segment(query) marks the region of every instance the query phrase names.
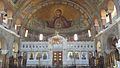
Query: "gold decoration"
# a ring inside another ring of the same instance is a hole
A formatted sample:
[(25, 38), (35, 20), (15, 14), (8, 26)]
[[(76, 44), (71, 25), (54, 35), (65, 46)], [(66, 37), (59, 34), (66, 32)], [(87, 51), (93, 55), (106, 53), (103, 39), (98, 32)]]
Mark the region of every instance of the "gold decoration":
[(60, 32), (55, 31), (55, 35), (57, 36), (53, 36), (50, 41), (50, 44), (61, 44), (62, 43), (62, 39), (60, 35), (58, 33)]

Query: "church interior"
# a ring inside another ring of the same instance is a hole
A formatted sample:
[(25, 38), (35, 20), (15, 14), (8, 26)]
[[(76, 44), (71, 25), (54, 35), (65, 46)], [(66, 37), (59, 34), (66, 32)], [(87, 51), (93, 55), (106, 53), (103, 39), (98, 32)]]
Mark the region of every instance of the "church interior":
[(0, 68), (120, 68), (120, 14), (120, 0), (0, 0)]

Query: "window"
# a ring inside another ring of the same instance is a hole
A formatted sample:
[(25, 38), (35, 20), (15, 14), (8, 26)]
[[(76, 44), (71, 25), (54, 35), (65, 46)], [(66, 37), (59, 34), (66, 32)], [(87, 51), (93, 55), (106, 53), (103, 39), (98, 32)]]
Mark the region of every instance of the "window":
[(74, 40), (77, 41), (78, 39), (78, 35), (76, 34), (74, 34)]
[(40, 34), (39, 36), (39, 40), (43, 40), (43, 34)]

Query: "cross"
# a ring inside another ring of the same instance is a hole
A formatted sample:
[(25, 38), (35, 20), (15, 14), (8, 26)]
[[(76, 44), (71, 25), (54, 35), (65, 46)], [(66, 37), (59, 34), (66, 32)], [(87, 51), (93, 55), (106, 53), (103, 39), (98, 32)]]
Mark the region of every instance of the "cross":
[(57, 31), (55, 31), (55, 35), (58, 35), (60, 33)]

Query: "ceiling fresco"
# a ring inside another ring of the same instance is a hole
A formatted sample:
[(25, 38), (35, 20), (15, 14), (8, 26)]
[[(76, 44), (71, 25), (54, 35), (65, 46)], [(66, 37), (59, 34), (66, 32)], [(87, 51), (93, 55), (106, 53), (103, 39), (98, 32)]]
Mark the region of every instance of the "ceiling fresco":
[[(55, 30), (59, 31), (61, 33), (74, 33), (78, 32), (80, 33), (82, 31), (90, 29), (90, 24), (91, 22), (89, 16), (88, 17), (87, 13), (86, 13), (81, 10), (77, 8), (79, 7), (74, 7), (67, 4), (63, 4), (59, 3), (60, 4), (52, 4), (44, 6), (40, 8), (35, 12), (32, 14), (31, 18), (27, 24), (26, 28), (39, 32), (46, 33), (54, 33)], [(60, 16), (57, 15), (56, 10), (57, 10), (59, 9), (61, 13)]]
[(55, 33), (56, 29), (61, 35), (67, 35), (65, 34), (72, 35), (75, 33), (79, 34), (81, 36), (87, 36), (87, 31), (93, 29), (93, 23), (94, 25), (93, 19), (92, 19), (94, 15), (98, 14), (97, 9), (101, 4), (104, 0), (86, 0), (16, 0), (18, 1), (13, 0), (15, 4), (18, 7), (15, 7), (17, 12), (16, 13), (16, 17), (14, 18), (19, 18), (17, 17), (21, 16), (23, 20), (22, 21), (22, 27), (29, 30), (29, 34), (38, 34), (42, 33), (47, 36), (50, 35), (50, 36)]

